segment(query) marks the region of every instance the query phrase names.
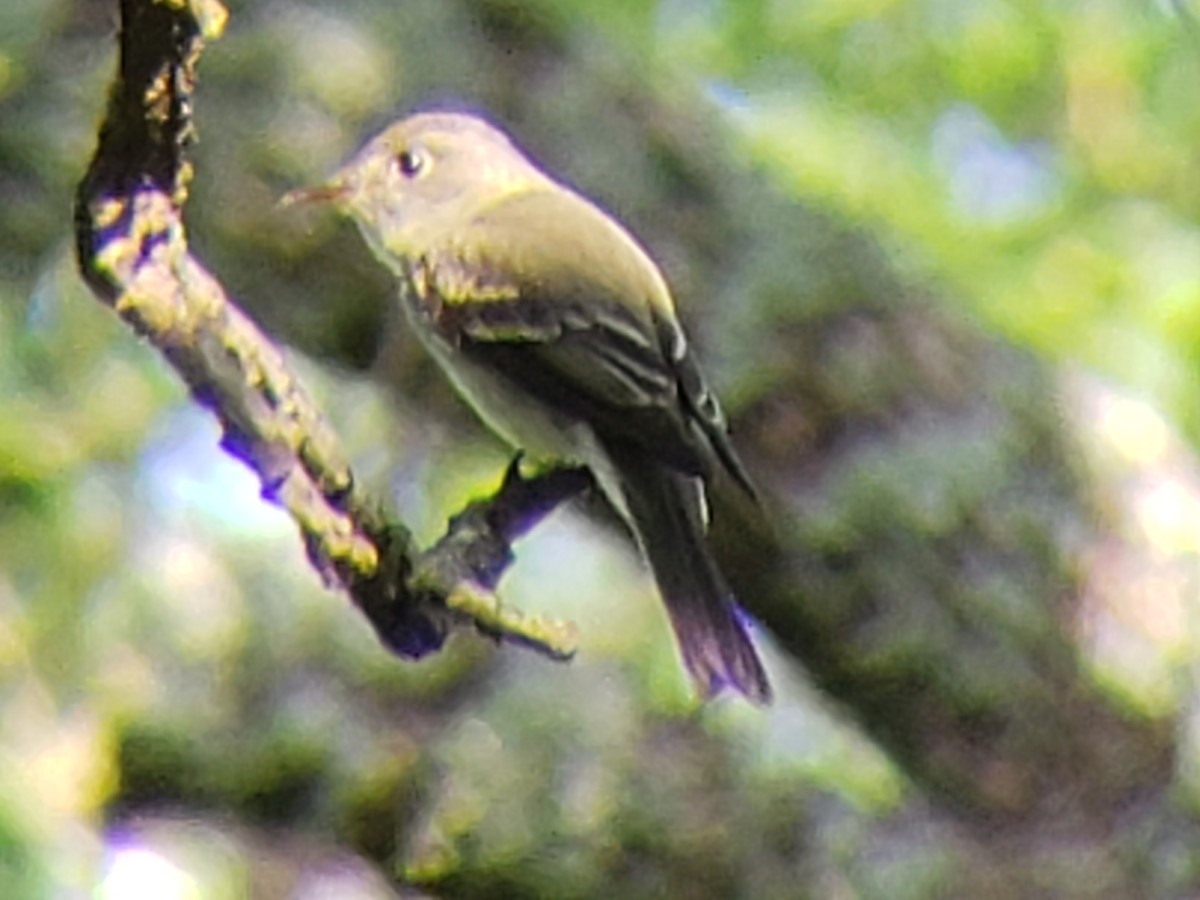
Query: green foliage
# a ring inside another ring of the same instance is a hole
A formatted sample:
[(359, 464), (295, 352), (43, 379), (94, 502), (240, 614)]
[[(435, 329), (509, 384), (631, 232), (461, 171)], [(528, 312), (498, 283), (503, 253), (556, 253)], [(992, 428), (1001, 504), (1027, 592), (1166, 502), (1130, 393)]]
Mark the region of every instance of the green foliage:
[(897, 264), (917, 268), (993, 327), (1057, 360), (1077, 362), (1148, 393), (1182, 423), (1194, 438), (1200, 435), (1200, 415), (1192, 399), (1200, 388), (1200, 161), (1193, 149), (1200, 143), (1200, 37), (1194, 5), (1111, 1), (1060, 6), (1029, 0), (886, 2), (712, 2), (695, 4), (661, 3), (656, 21), (647, 21), (645, 6), (578, 4), (578, 14), (593, 19), (617, 40), (652, 38), (655, 64), (712, 85), (729, 101), (749, 159), (768, 168), (783, 186), (879, 236), (898, 249)]
[[(289, 523), (264, 511), (255, 486), (215, 449), (215, 433), (155, 355), (85, 293), (70, 263), (70, 193), (84, 166), (111, 67), (115, 5), (24, 0), (0, 5), (0, 695), (0, 886), (13, 898), (90, 892), (126, 837), (176, 863), (192, 896), (284, 895), (337, 869), (365, 896), (387, 896), (389, 881), (454, 896), (935, 896), (959, 886), (1008, 897), (1070, 885), (1077, 895), (1120, 894), (1119, 865), (1152, 873), (1160, 895), (1183, 894), (1196, 878), (1192, 824), (1147, 814), (1120, 863), (1029, 836), (1034, 861), (946, 822), (872, 741), (777, 665), (783, 701), (766, 717), (728, 706), (694, 714), (665, 629), (632, 558), (566, 513), (525, 542), (505, 590), (524, 606), (575, 617), (585, 634), (583, 657), (565, 670), (465, 635), (434, 660), (405, 666), (384, 653), (354, 611), (317, 582)], [(271, 330), (332, 365), (298, 362), (356, 456), (356, 471), (427, 537), (504, 468), (411, 348), (384, 335), (389, 280), (348, 231), (274, 206), (285, 189), (319, 178), (393, 108), (462, 99), (501, 118), (551, 165), (630, 221), (665, 265), (732, 410), (751, 407), (786, 375), (829, 401), (777, 426), (789, 451), (848, 418), (882, 432), (909, 411), (910, 383), (947, 362), (909, 330), (851, 329), (801, 343), (825, 318), (903, 283), (960, 304), (988, 335), (1012, 338), (1038, 360), (1089, 368), (1148, 395), (1169, 422), (1146, 413), (1122, 434), (1164, 444), (1172, 421), (1200, 437), (1200, 209), (1200, 40), (1187, 3), (828, 0), (361, 2), (338, 5), (242, 4), (200, 66), (198, 171), (188, 216), (194, 248)], [(954, 428), (916, 428), (777, 492), (809, 504), (790, 533), (824, 563), (867, 545), (857, 576), (893, 600), (848, 654), (881, 675), (874, 713), (903, 725), (918, 692), (940, 685), (968, 716), (1043, 674), (998, 662), (1028, 637), (1054, 672), (1073, 663), (1062, 643), (1037, 641), (1063, 611), (1041, 593), (1076, 520), (1063, 511), (1069, 478), (1047, 477), (1036, 461), (1056, 457), (1040, 369), (954, 358), (931, 378), (965, 406), (979, 377), (989, 400)], [(1162, 578), (1141, 585), (1161, 643), (1122, 633), (1101, 674), (1130, 717), (1175, 715), (1190, 697), (1189, 640), (1161, 597), (1189, 582), (1195, 534), (1172, 518)], [(820, 227), (758, 200), (778, 190), (888, 248), (884, 262)], [(951, 634), (998, 634), (994, 645), (953, 644), (953, 659), (929, 651), (948, 628), (929, 591), (982, 600), (953, 611)], [(858, 583), (830, 566), (827, 592), (801, 601), (845, 617)], [(682, 151), (705, 143), (736, 161), (724, 182)], [(948, 558), (977, 566), (962, 584), (918, 567)], [(375, 370), (398, 392), (355, 381), (336, 366)], [(1186, 485), (1193, 458), (1178, 447), (1170, 484)], [(987, 773), (1002, 793), (1015, 775), (1001, 764)], [(891, 339), (917, 348), (888, 356)]]

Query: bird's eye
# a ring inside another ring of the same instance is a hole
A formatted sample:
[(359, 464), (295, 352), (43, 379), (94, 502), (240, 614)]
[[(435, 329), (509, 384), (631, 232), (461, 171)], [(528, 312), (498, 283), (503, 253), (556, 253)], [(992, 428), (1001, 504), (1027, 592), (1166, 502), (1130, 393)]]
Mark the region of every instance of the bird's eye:
[(400, 151), (396, 157), (396, 163), (401, 174), (407, 178), (412, 178), (418, 175), (426, 166), (426, 159), (424, 153), (412, 148)]

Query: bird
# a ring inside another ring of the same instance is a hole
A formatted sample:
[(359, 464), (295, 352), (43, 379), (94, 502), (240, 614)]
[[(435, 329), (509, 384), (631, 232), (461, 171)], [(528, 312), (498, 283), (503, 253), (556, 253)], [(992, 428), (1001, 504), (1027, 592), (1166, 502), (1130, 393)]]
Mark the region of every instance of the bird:
[(398, 277), (400, 302), (409, 325), (455, 388), (488, 427), (527, 460), (540, 465), (584, 466), (633, 535), (657, 583), (685, 667), (703, 700), (731, 688), (758, 705), (770, 702), (772, 689), (744, 617), (708, 545), (707, 489), (717, 477), (728, 478), (753, 498), (756, 490), (731, 441), (727, 421), (678, 320), (671, 292), (659, 268), (635, 237), (595, 203), (546, 173), (499, 128), (475, 114), (432, 111), (407, 116), (376, 135), (323, 185), (294, 192), (300, 199), (328, 201), (356, 223), (369, 248)]

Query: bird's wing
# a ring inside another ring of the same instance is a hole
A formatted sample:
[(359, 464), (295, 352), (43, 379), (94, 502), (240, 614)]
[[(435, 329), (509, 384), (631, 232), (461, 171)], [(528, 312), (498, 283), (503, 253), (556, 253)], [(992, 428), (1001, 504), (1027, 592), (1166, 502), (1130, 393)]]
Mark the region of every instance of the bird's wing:
[(535, 191), (507, 198), (480, 213), (446, 240), (430, 248), (419, 268), (417, 283), (436, 296), (435, 328), (463, 351), (554, 408), (589, 421), (602, 439), (634, 444), (669, 466), (692, 475), (708, 475), (715, 455), (738, 477), (743, 473), (728, 442), (723, 417), (689, 353), (674, 317), (667, 289), (653, 264), (631, 239), (586, 201), (558, 191)]

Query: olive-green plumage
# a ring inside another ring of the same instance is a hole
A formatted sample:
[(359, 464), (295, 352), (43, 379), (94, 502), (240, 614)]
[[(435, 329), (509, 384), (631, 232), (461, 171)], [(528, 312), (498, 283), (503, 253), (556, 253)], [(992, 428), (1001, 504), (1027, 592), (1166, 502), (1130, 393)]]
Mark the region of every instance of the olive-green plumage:
[(535, 460), (589, 466), (609, 501), (630, 524), (654, 572), (689, 671), (705, 697), (730, 685), (759, 703), (770, 699), (767, 679), (729, 591), (706, 545), (705, 482), (722, 469), (751, 493), (749, 481), (729, 440), (721, 409), (705, 383), (677, 321), (670, 293), (657, 267), (629, 234), (591, 203), (545, 175), (493, 127), (478, 118), (456, 114), (421, 114), (399, 122), (375, 138), (324, 186), (307, 195), (332, 200), (353, 217), (378, 257), (400, 276), (402, 302), (409, 322), (460, 392), (497, 434)]

